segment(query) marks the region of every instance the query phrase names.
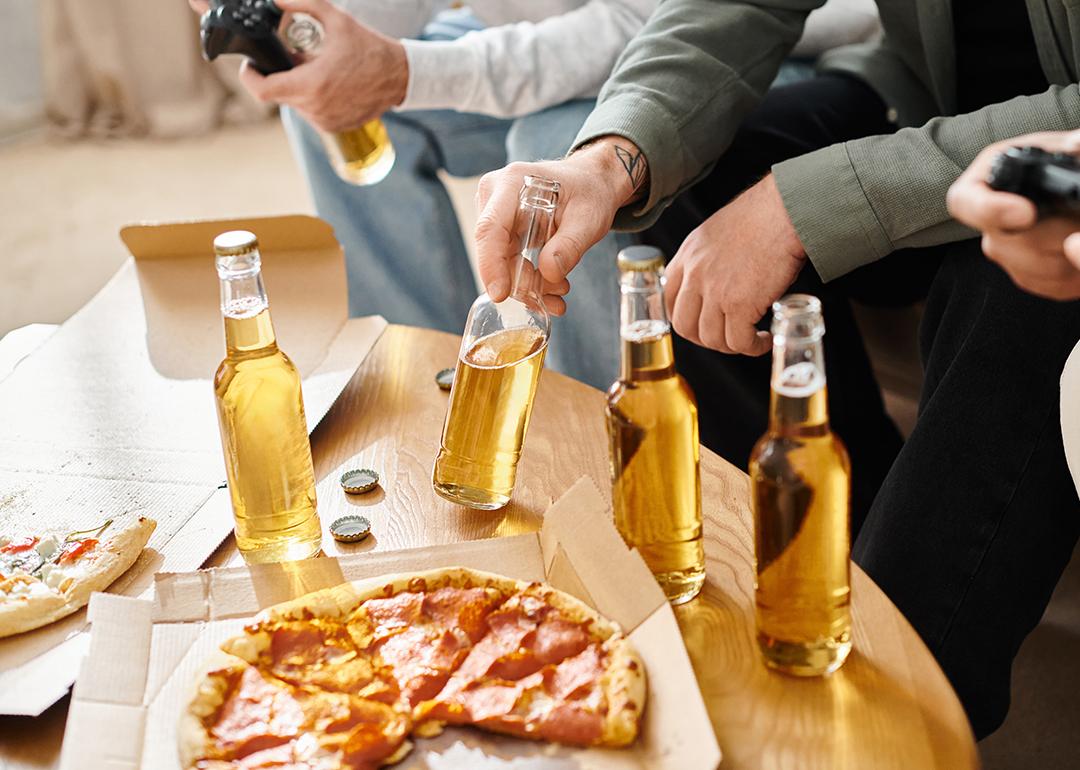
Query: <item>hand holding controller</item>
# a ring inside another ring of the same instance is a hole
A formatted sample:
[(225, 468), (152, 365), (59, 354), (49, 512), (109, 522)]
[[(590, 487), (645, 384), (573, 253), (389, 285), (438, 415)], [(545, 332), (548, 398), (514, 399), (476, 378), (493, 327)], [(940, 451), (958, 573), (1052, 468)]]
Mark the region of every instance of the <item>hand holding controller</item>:
[(293, 65), (292, 59), (277, 33), (283, 14), (271, 0), (216, 0), (202, 17), (200, 24), (202, 43), (205, 57), (211, 61), (221, 54), (240, 54), (246, 56), (260, 73), (266, 75), (291, 69)]
[(1051, 152), (1032, 146), (1011, 148), (997, 156), (987, 178), (987, 183), (992, 189), (1020, 195), (1035, 203), (1041, 215), (1080, 214), (1080, 164), (1072, 155)]

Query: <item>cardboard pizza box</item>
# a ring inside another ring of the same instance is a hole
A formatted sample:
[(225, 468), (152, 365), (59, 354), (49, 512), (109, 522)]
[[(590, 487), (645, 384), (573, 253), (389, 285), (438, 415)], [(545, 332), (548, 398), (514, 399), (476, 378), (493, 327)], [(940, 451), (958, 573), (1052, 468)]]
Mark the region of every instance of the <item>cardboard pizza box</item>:
[(591, 479), (583, 478), (547, 510), (538, 533), (391, 552), (380, 552), (291, 563), (157, 575), (154, 599), (95, 594), (91, 602), (92, 639), (74, 691), (61, 756), (60, 770), (81, 770), (85, 768), (178, 770), (176, 726), (202, 664), (223, 640), (238, 633), (261, 608), (325, 587), (397, 573), (456, 566), (490, 571), (525, 580), (542, 580), (581, 599), (621, 625), (645, 663), (649, 691), (639, 740), (629, 749), (575, 749), (484, 733), (470, 728), (451, 728), (436, 739), (416, 739), (414, 751), (396, 767), (407, 770), (714, 770), (720, 762), (720, 751), (672, 609), (637, 552), (627, 548), (613, 526), (610, 510)]
[[(120, 231), (132, 257), (95, 297), (0, 381), (0, 520), (5, 531), (28, 529), (84, 530), (115, 516), (144, 515), (157, 520), (157, 529), (137, 563), (110, 590), (133, 597), (151, 589), (153, 572), (197, 569), (231, 531), (232, 520), (212, 389), (212, 377), (225, 351), (212, 239), (218, 232), (239, 228), (253, 230), (260, 240), (266, 284), (280, 344), (301, 370), (309, 428), (319, 422), (387, 326), (381, 318), (348, 319), (344, 257), (329, 225), (311, 216), (282, 217), (131, 226)], [(0, 714), (37, 715), (65, 694), (73, 682), (87, 644), (85, 609), (48, 627), (0, 640)]]

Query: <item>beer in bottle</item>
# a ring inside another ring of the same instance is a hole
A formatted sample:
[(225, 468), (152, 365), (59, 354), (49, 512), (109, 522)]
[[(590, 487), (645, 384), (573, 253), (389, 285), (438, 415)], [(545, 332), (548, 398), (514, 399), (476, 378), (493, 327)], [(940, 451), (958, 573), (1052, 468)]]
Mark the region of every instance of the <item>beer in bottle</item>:
[(510, 500), (515, 481), (517, 467), (550, 334), (550, 318), (541, 298), (541, 277), (534, 264), (549, 236), (559, 191), (558, 182), (528, 175), (519, 197), (514, 229), (520, 238), (520, 249), (513, 257), (510, 297), (496, 304), (484, 293), (474, 302), (466, 322), (439, 453), (433, 468), (433, 488), (443, 498), (472, 508), (489, 510), (501, 508)]
[(312, 556), (320, 550), (321, 528), (317, 510), (314, 472), (299, 375), (294, 365), (277, 344), (261, 274), (261, 260), (255, 235), (246, 231), (228, 231), (214, 239), (227, 353), (216, 373), (214, 386), (238, 548), (247, 563), (290, 561)]
[(755, 541), (755, 595), (758, 644), (768, 666), (795, 675), (812, 676), (830, 673), (841, 666), (851, 650), (850, 587), (850, 526), (849, 521), (850, 465), (844, 444), (830, 431), (822, 341), (824, 326), (819, 299), (795, 293), (773, 304), (772, 332), (774, 341), (769, 426), (753, 450), (750, 462), (751, 492)]
[(690, 387), (675, 370), (671, 332), (663, 297), (663, 254), (656, 248), (642, 245), (623, 249), (619, 254), (621, 301), (620, 333), (622, 354), (619, 378), (608, 391), (606, 413), (608, 427), (615, 524), (629, 546), (637, 548), (671, 602), (677, 604), (693, 598), (702, 588), (705, 573), (703, 552), (697, 405)]

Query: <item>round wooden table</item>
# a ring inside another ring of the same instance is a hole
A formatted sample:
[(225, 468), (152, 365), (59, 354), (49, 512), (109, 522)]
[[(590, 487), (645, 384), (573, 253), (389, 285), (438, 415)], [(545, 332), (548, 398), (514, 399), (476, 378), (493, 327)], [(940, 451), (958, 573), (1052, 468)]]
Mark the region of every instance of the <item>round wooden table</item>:
[[(675, 610), (724, 756), (723, 769), (831, 770), (883, 768), (960, 770), (979, 766), (975, 743), (962, 708), (931, 654), (891, 602), (857, 566), (853, 566), (854, 652), (840, 672), (824, 679), (800, 680), (769, 672), (759, 661), (754, 640), (752, 538), (746, 474), (705, 449), (701, 461), (708, 580), (701, 596)], [(430, 485), (431, 464), (439, 442), (448, 396), (433, 383), (437, 370), (455, 365), (458, 337), (424, 330), (391, 325), (312, 437), (323, 525), (344, 513), (362, 513), (372, 521), (373, 536), (359, 546), (344, 546), (324, 537), (330, 555), (375, 549), (384, 550), (523, 533), (537, 529), (544, 510), (584, 474), (593, 478), (604, 491), (610, 488), (602, 393), (548, 370), (542, 378), (511, 504), (496, 513), (470, 512), (436, 497)], [(0, 770), (55, 767), (66, 711), (66, 700), (36, 719), (0, 718)], [(343, 470), (357, 465), (378, 468), (383, 488), (369, 495), (352, 498), (341, 493), (337, 479)], [(240, 560), (230, 539), (217, 550), (206, 566), (235, 563)]]

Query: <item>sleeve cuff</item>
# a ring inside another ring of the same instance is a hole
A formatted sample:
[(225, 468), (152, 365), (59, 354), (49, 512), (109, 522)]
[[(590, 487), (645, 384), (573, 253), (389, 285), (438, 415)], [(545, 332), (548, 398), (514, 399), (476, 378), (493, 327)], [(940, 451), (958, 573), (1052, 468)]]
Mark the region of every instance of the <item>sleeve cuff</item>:
[(827, 282), (885, 256), (893, 250), (893, 245), (874, 212), (863, 190), (844, 143), (839, 143), (777, 164), (771, 169), (787, 212), (811, 262), (822, 280)]
[(649, 165), (649, 181), (648, 198), (642, 203), (635, 203), (620, 209), (615, 218), (614, 227), (619, 230), (640, 230), (651, 226), (683, 185), (686, 162), (677, 134), (677, 124), (673, 117), (652, 101), (625, 95), (618, 95), (606, 99), (596, 107), (586, 120), (573, 144), (573, 150), (592, 140), (607, 135), (622, 136), (635, 144), (644, 154)]
[(409, 70), (409, 79), (405, 97), (396, 110), (464, 109), (475, 91), (480, 68), (477, 63), (474, 49), (458, 40), (448, 41), (426, 41), (403, 39), (402, 43), (405, 49)]

